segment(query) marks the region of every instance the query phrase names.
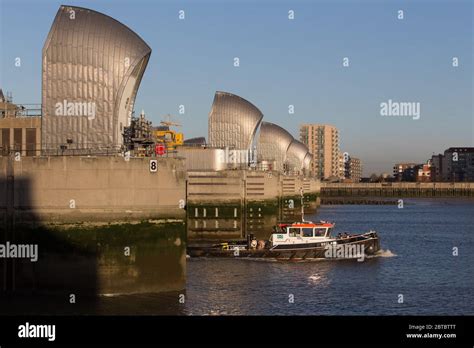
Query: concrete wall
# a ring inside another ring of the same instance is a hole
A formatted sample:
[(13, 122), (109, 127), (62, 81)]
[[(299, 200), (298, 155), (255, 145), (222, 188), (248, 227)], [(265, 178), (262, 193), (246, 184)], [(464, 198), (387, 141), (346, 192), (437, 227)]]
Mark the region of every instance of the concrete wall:
[[(186, 201), (185, 188), (185, 173), (182, 159), (168, 158), (158, 158), (158, 172), (152, 173), (149, 169), (149, 158), (130, 158), (128, 162), (122, 157), (23, 157), (18, 161), (12, 161), (13, 189), (13, 202), (16, 216), (25, 218), (33, 213), (36, 219), (49, 222), (68, 222), (134, 220), (163, 217), (184, 218), (186, 212), (178, 206), (180, 200)], [(0, 212), (6, 211), (7, 180), (0, 180)], [(0, 178), (7, 178), (8, 157), (0, 157)]]
[(186, 158), (185, 164), (186, 170), (191, 171), (199, 170), (214, 171), (212, 170), (218, 171), (223, 170), (227, 168), (227, 166), (223, 159), (225, 158), (225, 150), (218, 148), (207, 148), (196, 146), (178, 146), (176, 150), (179, 157), (183, 157)]
[[(21, 157), (17, 162), (13, 157), (0, 157), (0, 242), (9, 241), (21, 244), (37, 244), (39, 251), (38, 261), (33, 263), (28, 260), (8, 259), (0, 260), (0, 291), (58, 293), (60, 304), (72, 293), (79, 295), (142, 293), (181, 290), (185, 288), (186, 263), (185, 194), (186, 185), (183, 160), (175, 158), (158, 158), (158, 172), (150, 172), (149, 164), (150, 158), (131, 158), (127, 161), (122, 157)], [(94, 306), (90, 308), (80, 308), (87, 314), (97, 313)], [(34, 300), (35, 305), (43, 301)]]
[(211, 172), (203, 171), (190, 171), (187, 176), (188, 180), (187, 193), (188, 199), (188, 203), (192, 204), (205, 202), (224, 203), (250, 201), (277, 200), (278, 198), (300, 195), (300, 188), (303, 187), (304, 193), (319, 194), (320, 188), (320, 181), (301, 177), (283, 175), (278, 172), (265, 171), (226, 170), (228, 171)]
[(197, 171), (188, 172), (187, 194), (188, 198), (187, 221), (187, 229), (188, 241), (193, 243), (208, 242), (212, 240), (245, 238), (246, 234), (252, 233), (259, 238), (266, 239), (271, 231), (271, 226), (275, 225), (279, 220), (294, 221), (300, 217), (300, 187), (303, 187), (305, 195), (305, 207), (314, 209), (316, 205), (315, 197), (319, 195), (320, 182), (316, 180), (304, 179), (300, 177), (284, 176), (277, 172), (264, 171), (228, 170), (219, 172)]
[(188, 171), (187, 176), (187, 190), (188, 204), (198, 204), (202, 202), (221, 202), (223, 203), (230, 202), (234, 203), (242, 201), (244, 193), (243, 190), (244, 186), (242, 171)]

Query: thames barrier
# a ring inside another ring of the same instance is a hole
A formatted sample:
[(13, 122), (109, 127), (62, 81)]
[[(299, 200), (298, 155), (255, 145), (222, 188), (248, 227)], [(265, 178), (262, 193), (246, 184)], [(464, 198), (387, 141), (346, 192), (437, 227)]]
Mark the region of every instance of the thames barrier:
[[(186, 275), (186, 248), (189, 243), (230, 237), (241, 240), (251, 233), (263, 236), (268, 227), (276, 223), (274, 216), (290, 219), (301, 204), (298, 197), (304, 190), (307, 209), (315, 209), (320, 183), (308, 176), (311, 157), (308, 148), (284, 129), (270, 122), (262, 122), (264, 115), (252, 102), (230, 92), (216, 91), (209, 115), (208, 140), (190, 139), (185, 142), (169, 129), (170, 122), (162, 122), (163, 126), (153, 128), (143, 113), (137, 118), (134, 114), (135, 99), (152, 52), (150, 46), (131, 29), (107, 15), (82, 7), (60, 6), (42, 48), (42, 104), (34, 107), (17, 105), (2, 95), (0, 178), (0, 208), (3, 239), (39, 244), (39, 261), (33, 265), (19, 260), (8, 260), (0, 271), (5, 280), (3, 292), (57, 292), (65, 296), (72, 287), (76, 293), (91, 295), (184, 291)], [(175, 145), (170, 145), (168, 136), (172, 137)]]

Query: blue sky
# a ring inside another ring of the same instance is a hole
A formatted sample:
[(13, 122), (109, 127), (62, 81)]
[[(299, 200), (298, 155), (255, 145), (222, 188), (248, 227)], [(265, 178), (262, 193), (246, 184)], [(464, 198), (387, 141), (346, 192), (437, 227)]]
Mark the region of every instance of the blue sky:
[[(87, 7), (109, 15), (127, 25), (144, 39), (153, 50), (136, 102), (136, 111), (143, 109), (155, 124), (167, 113), (175, 115), (174, 119), (182, 123), (186, 138), (207, 135), (207, 119), (215, 90), (221, 90), (238, 94), (255, 104), (264, 114), (264, 120), (279, 124), (298, 137), (298, 126), (303, 123), (325, 123), (334, 125), (340, 130), (341, 150), (363, 161), (365, 175), (375, 172), (391, 172), (392, 164), (400, 161), (421, 162), (451, 146), (474, 146), (473, 83), (473, 2), (459, 0), (439, 1), (183, 1), (47, 1), (0, 0), (0, 86), (6, 91), (11, 91), (17, 103), (41, 103), (41, 50), (59, 5), (64, 4)], [(421, 116), (418, 121), (408, 117), (381, 117), (379, 104), (389, 100), (421, 103)], [(233, 67), (233, 57), (240, 57), (240, 68)], [(452, 57), (459, 57), (459, 68), (452, 67)], [(289, 9), (295, 10), (295, 20), (288, 20)], [(15, 57), (20, 57), (23, 63), (19, 68), (14, 65)], [(178, 106), (185, 105), (185, 115), (178, 115)], [(186, 20), (179, 20), (178, 12), (185, 10)], [(296, 112), (290, 116), (287, 108), (292, 103)], [(350, 65), (344, 68), (341, 61), (348, 56)], [(397, 17), (400, 8), (406, 17), (401, 21)]]

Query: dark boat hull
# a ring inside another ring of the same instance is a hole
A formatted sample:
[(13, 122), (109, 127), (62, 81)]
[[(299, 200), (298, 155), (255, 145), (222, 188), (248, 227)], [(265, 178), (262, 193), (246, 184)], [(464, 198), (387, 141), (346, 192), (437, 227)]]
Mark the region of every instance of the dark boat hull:
[[(231, 244), (229, 250), (225, 250), (221, 247), (216, 246), (210, 247), (202, 247), (198, 246), (188, 247), (188, 255), (191, 257), (217, 257), (240, 258), (267, 258), (279, 260), (293, 261), (317, 259), (345, 259), (348, 257), (338, 257), (334, 254), (328, 257), (328, 245), (323, 243), (313, 243), (316, 245), (299, 245), (295, 247), (291, 247), (286, 246), (282, 248), (248, 249), (250, 248), (235, 250)], [(359, 248), (358, 250), (363, 250), (363, 256), (373, 255), (380, 250), (380, 240), (375, 232), (370, 234), (351, 236), (347, 238), (335, 239), (337, 246), (355, 246)], [(359, 255), (351, 258), (360, 258), (360, 254)]]

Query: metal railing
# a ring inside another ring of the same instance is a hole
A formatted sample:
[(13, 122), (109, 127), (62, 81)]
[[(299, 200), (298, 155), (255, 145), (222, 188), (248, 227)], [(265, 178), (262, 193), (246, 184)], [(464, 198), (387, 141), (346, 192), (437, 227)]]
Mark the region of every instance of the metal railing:
[[(27, 117), (38, 117), (42, 116), (42, 104), (26, 104), (16, 105), (16, 108), (7, 108), (8, 103), (4, 103), (4, 108), (0, 108), (0, 116), (3, 118)], [(14, 104), (9, 104), (12, 105)]]

